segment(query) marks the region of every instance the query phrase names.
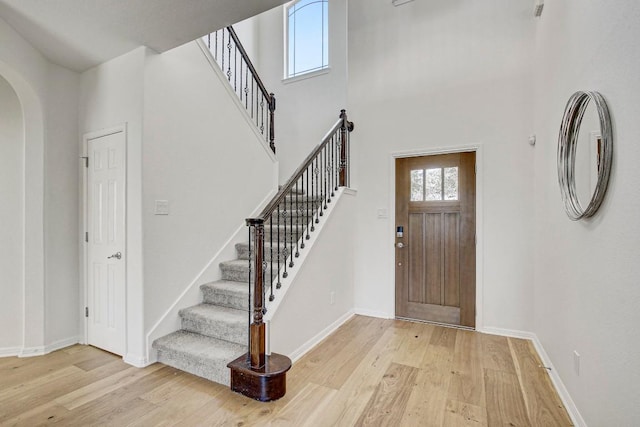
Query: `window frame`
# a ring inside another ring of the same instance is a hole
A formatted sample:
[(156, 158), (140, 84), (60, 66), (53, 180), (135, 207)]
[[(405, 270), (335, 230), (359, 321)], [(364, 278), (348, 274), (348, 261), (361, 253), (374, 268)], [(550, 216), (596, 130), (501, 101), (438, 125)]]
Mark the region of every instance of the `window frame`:
[(284, 30), (283, 45), (283, 83), (288, 83), (306, 79), (328, 73), (330, 70), (330, 60), (331, 44), (329, 26), (330, 7), (329, 0), (314, 0), (319, 3), (326, 3), (327, 10), (326, 17), (326, 27), (323, 28), (323, 39), (324, 37), (324, 30), (326, 29), (327, 40), (326, 47), (327, 51), (326, 56), (326, 65), (323, 64), (322, 68), (317, 68), (292, 75), (289, 75), (289, 66), (290, 62), (289, 53), (289, 45), (290, 41), (289, 32), (289, 9), (302, 0), (293, 0), (283, 6), (283, 26)]

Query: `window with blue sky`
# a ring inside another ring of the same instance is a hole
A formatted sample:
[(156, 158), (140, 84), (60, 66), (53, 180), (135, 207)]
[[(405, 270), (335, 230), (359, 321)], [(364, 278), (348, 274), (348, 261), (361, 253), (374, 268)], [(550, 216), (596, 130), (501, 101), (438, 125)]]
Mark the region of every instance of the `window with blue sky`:
[(328, 68), (328, 0), (299, 0), (290, 4), (286, 10), (287, 34), (287, 77), (294, 77), (302, 74)]

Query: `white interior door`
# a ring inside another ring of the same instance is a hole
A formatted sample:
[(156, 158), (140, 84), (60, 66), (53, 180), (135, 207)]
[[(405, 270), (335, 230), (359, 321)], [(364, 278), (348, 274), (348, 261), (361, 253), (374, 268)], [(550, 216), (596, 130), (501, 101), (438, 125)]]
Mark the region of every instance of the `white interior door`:
[(125, 217), (126, 159), (125, 151), (127, 137), (124, 131), (117, 132), (87, 140), (88, 173), (87, 178), (87, 230), (88, 234), (87, 263), (87, 340), (89, 344), (119, 355), (124, 355), (126, 343), (126, 283), (125, 268), (126, 264), (125, 241), (126, 234)]

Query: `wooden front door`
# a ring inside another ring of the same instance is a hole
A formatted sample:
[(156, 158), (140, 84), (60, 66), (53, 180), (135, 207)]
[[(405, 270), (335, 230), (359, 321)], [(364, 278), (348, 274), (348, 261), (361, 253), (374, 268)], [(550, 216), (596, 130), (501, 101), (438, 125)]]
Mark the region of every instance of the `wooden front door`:
[(406, 318), (471, 327), (475, 326), (475, 152), (449, 154), (397, 159), (396, 164), (396, 316)]

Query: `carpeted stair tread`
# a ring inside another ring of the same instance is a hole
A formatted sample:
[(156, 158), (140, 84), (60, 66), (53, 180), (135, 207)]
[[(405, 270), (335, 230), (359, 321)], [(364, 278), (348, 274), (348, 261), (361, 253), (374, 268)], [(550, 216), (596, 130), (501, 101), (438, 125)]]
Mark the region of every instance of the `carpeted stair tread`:
[(180, 310), (179, 314), (182, 320), (182, 329), (211, 337), (241, 344), (247, 341), (248, 311), (208, 304), (200, 304), (195, 306), (190, 307)]
[(153, 348), (157, 350), (159, 362), (224, 385), (230, 385), (229, 372), (227, 364), (246, 352), (248, 346), (229, 342), (182, 330), (179, 330), (154, 341)]
[[(249, 278), (249, 264), (248, 260), (236, 259), (238, 260), (226, 261), (219, 264), (222, 274), (222, 278), (227, 281), (248, 282)], [(265, 273), (265, 278), (274, 277), (271, 273), (271, 264), (269, 263)], [(255, 277), (255, 272), (251, 272), (251, 280), (253, 281)]]
[(249, 291), (247, 282), (220, 280), (215, 282), (207, 283), (200, 286), (200, 289), (203, 295), (203, 302), (209, 304), (214, 304), (220, 306), (229, 307), (244, 310), (248, 310), (249, 305), (248, 298)]

